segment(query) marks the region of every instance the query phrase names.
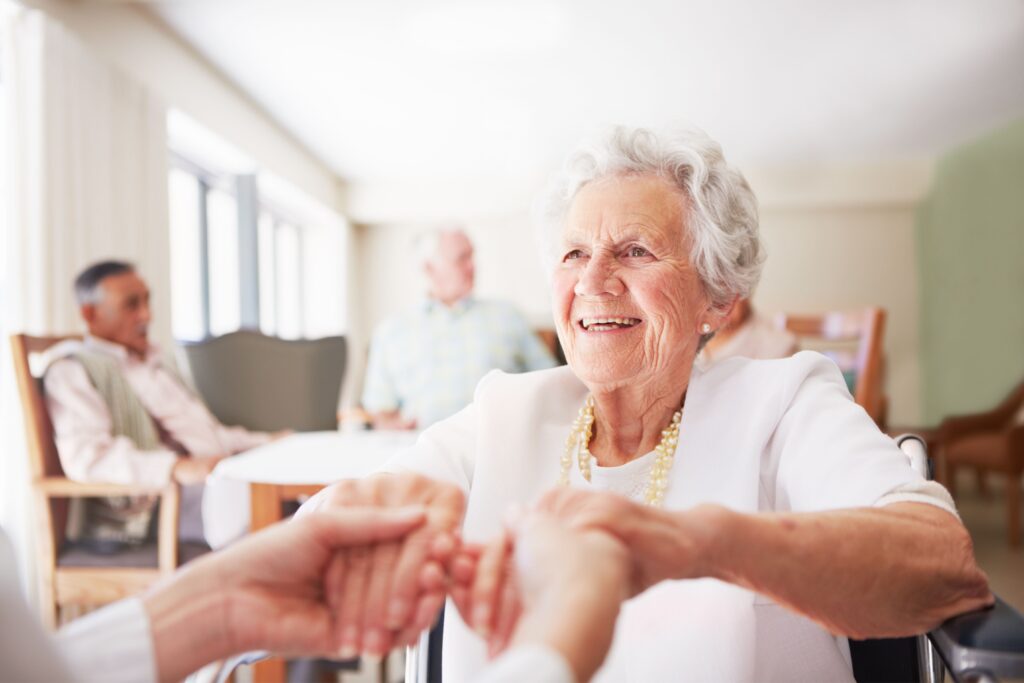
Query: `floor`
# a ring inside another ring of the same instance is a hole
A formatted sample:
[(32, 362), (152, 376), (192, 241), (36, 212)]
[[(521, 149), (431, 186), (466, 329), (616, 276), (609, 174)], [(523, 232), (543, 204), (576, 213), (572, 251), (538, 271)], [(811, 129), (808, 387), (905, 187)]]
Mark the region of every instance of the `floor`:
[(972, 472), (961, 472), (957, 479), (958, 496), (957, 505), (964, 523), (970, 531), (974, 542), (976, 558), (982, 570), (986, 572), (993, 590), (1005, 601), (1024, 612), (1024, 542), (1015, 550), (1010, 550), (1006, 536), (1006, 512), (1004, 492), (1005, 478), (990, 476), (988, 482), (989, 496), (980, 494)]

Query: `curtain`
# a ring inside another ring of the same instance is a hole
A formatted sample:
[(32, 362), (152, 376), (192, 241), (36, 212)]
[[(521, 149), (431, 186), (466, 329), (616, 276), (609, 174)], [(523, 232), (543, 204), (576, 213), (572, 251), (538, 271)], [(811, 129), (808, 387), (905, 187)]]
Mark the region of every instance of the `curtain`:
[(165, 108), (147, 90), (93, 55), (73, 34), (38, 10), (21, 8), (1, 18), (3, 99), (6, 142), (2, 248), (3, 283), (0, 361), (0, 399), (3, 403), (0, 460), (0, 522), (13, 540), (30, 597), (33, 577), (28, 474), (21, 409), (12, 374), (8, 336), (13, 333), (54, 334), (83, 331), (72, 292), (72, 279), (86, 264), (111, 257), (134, 262), (150, 285), (154, 317), (151, 337), (170, 351), (170, 279)]

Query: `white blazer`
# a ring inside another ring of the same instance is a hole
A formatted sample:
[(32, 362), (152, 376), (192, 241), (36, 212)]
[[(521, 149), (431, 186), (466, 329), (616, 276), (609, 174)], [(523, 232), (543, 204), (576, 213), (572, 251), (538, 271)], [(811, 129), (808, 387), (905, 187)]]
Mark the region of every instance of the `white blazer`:
[[(738, 511), (811, 511), (881, 505), (910, 500), (937, 505), (955, 514), (951, 498), (941, 487), (917, 476), (891, 438), (881, 433), (864, 411), (854, 403), (835, 364), (818, 353), (804, 352), (783, 360), (730, 359), (691, 374), (675, 460), (664, 505), (668, 509), (685, 509), (701, 503), (717, 503)], [(595, 681), (778, 681), (807, 680), (852, 681), (848, 644), (810, 621), (753, 593), (713, 579), (664, 582), (624, 604), (608, 660)], [(388, 471), (414, 471), (458, 484), (468, 495), (463, 534), (468, 541), (486, 541), (500, 529), (502, 517), (509, 504), (531, 502), (557, 484), (565, 440), (588, 391), (568, 367), (517, 375), (492, 372), (480, 382), (471, 406), (425, 431), (412, 449), (396, 456), (384, 467)], [(485, 648), (449, 604), (444, 635), (444, 675), (447, 683), (472, 680), (486, 665)], [(620, 467), (601, 468), (593, 461), (591, 482), (585, 482), (573, 465), (571, 486), (616, 491), (639, 499), (654, 457), (653, 451)]]

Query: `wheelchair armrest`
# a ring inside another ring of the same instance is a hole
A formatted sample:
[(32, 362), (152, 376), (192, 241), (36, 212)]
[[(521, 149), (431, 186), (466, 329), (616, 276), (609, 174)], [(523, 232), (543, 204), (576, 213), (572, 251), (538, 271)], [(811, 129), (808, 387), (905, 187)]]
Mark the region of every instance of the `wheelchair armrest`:
[(928, 634), (931, 641), (957, 682), (974, 674), (985, 673), (998, 679), (1024, 677), (1024, 615), (996, 596), (994, 605), (990, 608), (953, 617)]

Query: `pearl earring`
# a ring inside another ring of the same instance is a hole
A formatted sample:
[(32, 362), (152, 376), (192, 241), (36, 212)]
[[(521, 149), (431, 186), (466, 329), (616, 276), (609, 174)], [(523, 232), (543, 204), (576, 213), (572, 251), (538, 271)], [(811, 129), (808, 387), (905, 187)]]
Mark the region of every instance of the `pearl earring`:
[(702, 324), (700, 329), (702, 334), (706, 335), (710, 333), (712, 329), (710, 324), (706, 322)]

